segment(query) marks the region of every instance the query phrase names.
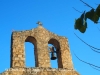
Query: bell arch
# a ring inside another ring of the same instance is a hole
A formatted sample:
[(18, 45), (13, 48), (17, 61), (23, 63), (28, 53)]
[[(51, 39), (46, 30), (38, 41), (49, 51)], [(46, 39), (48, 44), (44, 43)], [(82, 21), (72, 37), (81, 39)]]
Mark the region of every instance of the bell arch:
[(28, 31), (14, 32), (12, 33), (11, 40), (11, 68), (14, 67), (25, 67), (25, 53), (24, 44), (25, 42), (29, 42), (33, 44), (34, 44), (34, 53), (33, 53), (35, 56), (35, 66), (38, 67), (50, 67), (50, 60), (49, 56), (50, 58), (48, 51), (48, 44), (52, 44), (55, 47), (57, 56), (58, 68), (67, 68), (72, 69), (73, 67), (72, 61), (71, 59), (70, 50), (68, 45), (68, 41), (67, 38), (53, 34), (54, 33), (49, 32), (43, 28), (41, 27), (36, 28), (38, 29), (33, 29)]
[[(33, 44), (34, 45), (34, 49), (33, 49), (34, 51), (34, 55), (35, 59), (34, 57), (35, 61), (35, 66), (36, 68), (38, 66), (37, 61), (37, 43), (36, 39), (32, 36), (28, 36), (25, 40), (25, 42), (29, 42)], [(25, 50), (24, 49), (24, 51), (25, 51)], [(32, 60), (33, 60), (33, 59), (32, 58)]]
[(58, 68), (62, 68), (63, 67), (62, 64), (61, 53), (60, 49), (60, 45), (59, 41), (53, 38), (51, 38), (48, 42), (48, 44), (52, 44), (55, 48), (55, 50), (57, 57), (57, 62)]

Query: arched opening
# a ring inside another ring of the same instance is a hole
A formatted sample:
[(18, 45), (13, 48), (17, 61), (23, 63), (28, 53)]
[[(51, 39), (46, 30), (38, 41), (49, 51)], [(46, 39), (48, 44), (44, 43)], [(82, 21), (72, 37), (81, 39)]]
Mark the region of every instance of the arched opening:
[(29, 42), (25, 42), (25, 61), (26, 67), (35, 67), (35, 63), (34, 60), (35, 62), (34, 57), (34, 53), (33, 55), (34, 51), (34, 45), (33, 44)]
[(37, 49), (36, 51), (37, 48), (36, 43), (36, 39), (34, 37), (30, 36), (28, 36), (25, 41), (25, 61), (26, 67), (36, 67), (37, 66), (36, 61), (37, 61), (36, 58), (37, 53), (36, 55), (36, 53)]
[[(57, 59), (57, 54), (55, 52), (53, 57), (51, 50), (50, 52), (50, 49), (52, 47), (54, 47), (54, 51), (56, 51), (56, 49), (52, 44), (48, 44), (48, 47), (50, 59), (51, 67), (54, 68), (58, 68)], [(54, 60), (51, 59), (54, 58)]]
[[(49, 53), (50, 54), (50, 58), (52, 57), (55, 57), (56, 56), (56, 59), (55, 60), (50, 59), (51, 65), (52, 68), (62, 68), (62, 61), (61, 61), (61, 52), (60, 52), (60, 45), (59, 42), (56, 39), (51, 39), (48, 41), (48, 46), (50, 47), (51, 46), (53, 47), (53, 49), (51, 49), (52, 50), (54, 51), (54, 56), (52, 56), (51, 51)], [(50, 49), (49, 49), (50, 50)]]

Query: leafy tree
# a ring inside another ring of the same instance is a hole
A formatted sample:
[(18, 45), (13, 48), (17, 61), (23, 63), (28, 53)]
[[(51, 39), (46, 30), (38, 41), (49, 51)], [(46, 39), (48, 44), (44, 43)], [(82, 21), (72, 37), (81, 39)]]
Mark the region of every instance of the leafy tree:
[[(89, 19), (96, 24), (100, 23), (98, 22), (100, 18), (100, 5), (99, 3), (96, 9), (95, 9), (86, 3), (84, 1), (80, 0), (82, 2), (87, 5), (87, 6), (91, 8), (91, 10), (87, 11), (89, 12), (84, 11), (79, 18), (75, 19), (74, 29), (75, 27), (76, 31), (78, 29), (81, 33), (85, 33), (85, 32), (87, 28), (87, 24), (88, 26), (87, 21), (87, 19)], [(82, 41), (84, 43), (92, 49), (90, 50), (93, 50), (95, 52), (100, 53), (98, 50), (100, 50), (100, 49), (97, 48), (90, 45), (83, 40), (77, 35), (74, 33), (78, 39)], [(100, 66), (97, 66), (95, 65), (82, 60), (74, 53), (75, 56), (81, 61), (89, 65), (93, 68), (99, 71), (100, 71), (99, 68), (100, 70)], [(75, 10), (81, 13), (81, 12), (77, 10), (74, 8)]]
[(100, 3), (95, 10), (94, 8), (93, 8), (89, 5), (81, 0), (80, 1), (82, 2), (87, 5), (87, 6), (91, 8), (91, 10), (87, 12), (84, 11), (78, 19), (75, 19), (75, 21), (74, 28), (77, 29), (82, 33), (84, 33), (86, 31), (87, 27), (87, 19), (89, 19), (95, 23), (97, 23), (95, 24), (99, 23), (98, 21), (100, 18)]

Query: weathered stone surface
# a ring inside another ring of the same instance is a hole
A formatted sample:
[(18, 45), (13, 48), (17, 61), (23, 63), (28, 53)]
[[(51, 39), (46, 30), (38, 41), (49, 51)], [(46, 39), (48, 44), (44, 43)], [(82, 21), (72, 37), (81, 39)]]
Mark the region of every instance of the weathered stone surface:
[(11, 68), (9, 69), (5, 72), (1, 74), (0, 75), (79, 75), (76, 71), (72, 70), (64, 69), (65, 68), (61, 69), (57, 69), (47, 68), (42, 68), (36, 67), (38, 68)]
[[(75, 71), (73, 70), (73, 66), (71, 57), (70, 52), (69, 46), (68, 43), (68, 39), (64, 37), (62, 37), (50, 32), (41, 26), (39, 26), (36, 28), (31, 30), (21, 31), (15, 31), (12, 33), (11, 40), (11, 68), (4, 72), (0, 74), (1, 75), (80, 75)], [(26, 68), (25, 65), (25, 57), (24, 42), (32, 42), (30, 43), (34, 44), (34, 51), (33, 55), (35, 52), (35, 68)], [(57, 57), (58, 61), (58, 69), (53, 69), (49, 67), (51, 67), (50, 62), (50, 58), (48, 48), (48, 44), (52, 44), (56, 48), (58, 59)]]

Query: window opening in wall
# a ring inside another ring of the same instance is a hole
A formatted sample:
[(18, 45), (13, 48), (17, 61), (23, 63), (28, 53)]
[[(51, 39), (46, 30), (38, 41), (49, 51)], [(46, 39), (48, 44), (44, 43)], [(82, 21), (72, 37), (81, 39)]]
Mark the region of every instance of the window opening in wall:
[(25, 42), (25, 61), (26, 67), (35, 67), (35, 63), (34, 50), (34, 45), (33, 44), (29, 42)]
[[(58, 68), (57, 55), (55, 51), (56, 51), (56, 49), (52, 44), (48, 44), (48, 47), (50, 59), (51, 67), (54, 68)], [(54, 52), (52, 52), (53, 49)]]

